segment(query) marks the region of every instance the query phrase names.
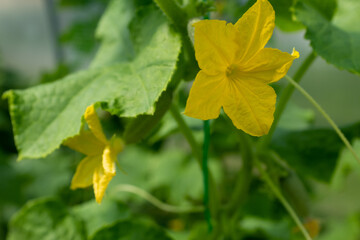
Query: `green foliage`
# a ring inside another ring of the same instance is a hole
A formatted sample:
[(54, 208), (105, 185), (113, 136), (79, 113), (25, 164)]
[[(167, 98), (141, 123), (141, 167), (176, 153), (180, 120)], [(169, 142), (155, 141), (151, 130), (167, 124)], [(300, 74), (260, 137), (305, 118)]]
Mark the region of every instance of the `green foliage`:
[(360, 226), (360, 218), (359, 216), (355, 214), (355, 215), (351, 216), (347, 219), (343, 219), (339, 221), (334, 221), (330, 222), (330, 223), (324, 234), (317, 239), (321, 240), (335, 240), (343, 238), (344, 239), (350, 240), (354, 240), (359, 239), (360, 235), (359, 224)]
[(161, 229), (150, 223), (133, 220), (128, 220), (124, 221), (120, 221), (112, 225), (103, 228), (96, 233), (90, 240), (134, 240), (138, 239), (157, 240), (171, 240), (171, 238)]
[(31, 240), (46, 239), (50, 240), (65, 239), (83, 240), (86, 239), (85, 231), (82, 222), (72, 215), (61, 202), (54, 199), (39, 199), (28, 203), (12, 218), (9, 228), (8, 240), (13, 240), (26, 239)]
[(23, 190), (28, 178), (26, 175), (20, 174), (13, 168), (9, 162), (8, 156), (0, 150), (0, 159), (1, 157), (0, 166), (0, 192), (3, 193), (0, 199), (0, 212), (4, 211), (3, 207), (9, 204), (13, 204), (18, 205), (22, 204), (25, 198), (22, 190)]
[[(192, 200), (197, 201), (201, 201), (202, 185), (202, 176), (197, 164), (193, 159), (189, 159), (186, 153), (177, 149), (163, 150), (160, 154), (150, 152), (137, 147), (128, 147), (119, 159), (120, 163), (126, 174), (120, 173), (116, 175), (110, 184), (109, 189), (109, 193), (114, 197), (123, 201), (134, 200), (139, 200), (139, 197), (122, 192), (118, 192), (116, 188), (117, 184), (130, 184), (141, 188), (149, 192), (156, 192), (158, 197), (172, 204), (181, 205), (185, 206), (191, 204)], [(215, 179), (221, 179), (220, 167), (218, 163), (211, 161), (210, 167), (215, 176)], [(141, 167), (139, 167), (139, 162), (133, 159), (141, 159)]]
[(277, 27), (278, 27), (283, 31), (289, 32), (293, 31), (297, 31), (302, 29), (305, 27), (300, 23), (298, 22), (293, 19), (292, 8), (294, 4), (295, 0), (270, 0), (271, 3), (274, 8), (276, 15), (275, 22)]
[(350, 32), (360, 32), (360, 27), (358, 24), (354, 24), (354, 23), (359, 22), (360, 18), (359, 14), (357, 14), (360, 10), (360, 2), (356, 0), (342, 0), (338, 2), (338, 5), (337, 10), (332, 22), (336, 26), (343, 30)]
[[(80, 128), (82, 116), (87, 106), (100, 101), (104, 109), (119, 116), (128, 117), (134, 117), (140, 114), (154, 114), (154, 105), (171, 78), (179, 52), (180, 41), (177, 35), (172, 32), (162, 14), (153, 7), (139, 11), (130, 28), (132, 47), (135, 53), (133, 60), (111, 65), (107, 67), (99, 67), (73, 74), (57, 82), (20, 91), (16, 90), (7, 92), (5, 95), (9, 100), (16, 144), (19, 151), (19, 158), (32, 158), (43, 157), (55, 150), (63, 140), (77, 134)], [(146, 22), (152, 25), (147, 28), (141, 28)], [(100, 23), (100, 33), (102, 28)]]
[(306, 109), (302, 108), (291, 102), (289, 102), (287, 107), (284, 113), (279, 122), (279, 128), (283, 129), (294, 130), (304, 130), (310, 127), (312, 122), (313, 122), (315, 116), (314, 111), (310, 109)]
[(55, 70), (51, 72), (44, 72), (41, 77), (40, 80), (40, 82), (41, 84), (53, 82), (66, 76), (70, 74), (70, 67), (64, 64), (59, 64)]
[[(186, 81), (192, 81), (199, 69), (196, 62), (193, 45), (189, 37), (190, 21), (218, 8), (211, 17), (236, 21), (256, 0), (111, 0), (61, 0), (59, 5), (87, 13), (82, 22), (72, 22), (62, 36), (62, 43), (71, 47), (72, 54), (89, 57), (96, 51), (89, 68), (76, 73), (69, 72), (77, 67), (67, 62), (42, 75), (40, 85), (20, 91), (26, 86), (14, 72), (0, 66), (0, 90), (8, 101), (19, 158), (46, 158), (15, 162), (15, 150), (6, 100), (0, 101), (0, 192), (4, 195), (0, 199), (0, 240), (7, 235), (8, 240), (35, 239), (112, 239), (200, 240), (204, 239), (229, 240), (233, 239), (296, 240), (304, 239), (278, 194), (283, 196), (303, 224), (321, 217), (321, 225), (305, 226), (315, 236), (320, 229), (318, 240), (359, 239), (359, 195), (356, 188), (360, 175), (359, 165), (335, 132), (326, 128), (313, 128), (315, 111), (301, 108), (289, 101), (270, 143), (262, 144), (262, 139), (241, 135), (224, 114), (211, 121), (211, 131), (209, 168), (212, 179), (210, 186), (211, 219), (214, 229), (210, 233), (203, 212), (196, 212), (204, 208), (204, 173), (196, 160), (200, 158), (203, 139), (203, 121), (184, 116), (184, 125), (178, 125), (172, 106), (184, 109), (190, 86)], [(284, 31), (295, 31), (306, 28), (306, 35), (316, 53), (332, 64), (355, 73), (360, 73), (360, 36), (359, 19), (360, 2), (356, 0), (269, 0), (276, 12), (276, 26)], [(78, 133), (86, 107), (92, 104), (103, 107), (101, 123), (108, 137), (115, 132), (125, 140), (125, 149), (119, 154), (117, 172), (109, 185), (101, 205), (93, 201), (93, 188), (70, 190), (70, 182), (82, 155), (60, 146), (63, 140)], [(360, 154), (360, 132), (360, 122), (341, 129), (352, 143), (356, 152)], [(296, 80), (300, 79), (315, 58), (309, 58), (308, 63), (300, 67)], [(109, 5), (98, 22), (105, 4)], [(182, 134), (193, 140), (188, 143)]]
[[(310, 130), (282, 132), (275, 139), (272, 143), (273, 148), (281, 154), (282, 158), (288, 162), (290, 166), (294, 168), (299, 173), (305, 176), (314, 178), (322, 181), (329, 182), (336, 166), (340, 151), (344, 146), (337, 134), (333, 130), (327, 129), (310, 129)], [(360, 122), (351, 126), (342, 129), (345, 134), (350, 141), (354, 138), (360, 136)]]
[(325, 0), (327, 1), (321, 0), (301, 0), (299, 1), (307, 4), (313, 8), (325, 18), (330, 21), (333, 17), (336, 11), (337, 5), (338, 0)]
[(127, 125), (125, 129), (124, 135), (124, 139), (128, 144), (132, 143), (136, 143), (145, 138), (150, 132), (160, 121), (163, 117), (169, 108), (172, 101), (172, 90), (168, 89), (167, 91), (164, 91), (156, 104), (155, 109), (156, 109), (153, 115), (141, 115), (130, 121)]
[(100, 17), (96, 16), (92, 18), (92, 19), (84, 21), (80, 21), (76, 24), (72, 25), (64, 34), (63, 33), (60, 39), (62, 43), (68, 44), (73, 46), (78, 50), (84, 53), (88, 53), (90, 52), (95, 48), (96, 44), (94, 37), (93, 39), (94, 31), (96, 28), (99, 18)]
[(31, 159), (27, 161), (16, 162), (12, 164), (13, 169), (19, 174), (27, 176), (28, 180), (24, 192), (28, 198), (35, 198), (43, 196), (55, 196), (64, 188), (68, 188), (71, 178), (73, 169), (75, 168), (75, 163), (81, 159), (81, 155), (71, 151), (63, 148), (60, 149), (55, 151), (49, 155), (45, 158), (39, 159)]
[[(275, 11), (276, 15), (275, 22), (277, 27), (283, 31), (287, 32), (291, 32), (300, 30), (304, 28), (304, 26), (293, 18), (292, 8), (296, 0), (269, 0), (273, 7)], [(219, 4), (219, 9), (223, 9), (225, 16), (233, 22), (235, 22), (257, 1), (253, 0), (242, 1), (234, 0), (221, 0)]]
[(91, 236), (100, 229), (108, 226), (114, 222), (120, 220), (124, 220), (130, 217), (130, 212), (128, 208), (123, 204), (119, 203), (109, 200), (105, 199), (100, 205), (93, 200), (88, 202), (83, 203), (72, 208), (72, 212), (78, 217), (85, 223), (86, 230), (87, 232), (87, 236)]
[[(305, 37), (311, 41), (311, 45), (316, 52), (328, 62), (335, 65), (341, 69), (345, 69), (354, 73), (360, 73), (360, 56), (358, 53), (360, 50), (360, 36), (358, 31), (356, 32), (349, 31), (338, 26), (331, 22), (331, 18), (335, 10), (336, 5), (334, 3), (325, 1), (317, 1), (311, 4), (299, 2), (295, 5), (295, 17), (304, 24), (307, 30)], [(357, 11), (351, 11), (347, 13), (347, 18), (346, 23), (352, 25), (355, 23), (357, 16)], [(341, 16), (337, 17), (334, 18), (340, 23)], [(342, 0), (339, 4), (345, 4), (346, 0)], [(323, 4), (315, 4), (319, 2)], [(349, 19), (353, 19), (353, 21), (349, 21)]]
[(129, 25), (135, 14), (136, 7), (134, 5), (133, 1), (111, 1), (107, 9), (101, 19), (96, 30), (96, 38), (100, 39), (102, 43), (94, 59), (92, 60), (91, 67), (94, 68), (106, 66), (119, 62), (124, 62), (128, 61), (133, 58), (134, 54), (130, 36), (130, 32)]

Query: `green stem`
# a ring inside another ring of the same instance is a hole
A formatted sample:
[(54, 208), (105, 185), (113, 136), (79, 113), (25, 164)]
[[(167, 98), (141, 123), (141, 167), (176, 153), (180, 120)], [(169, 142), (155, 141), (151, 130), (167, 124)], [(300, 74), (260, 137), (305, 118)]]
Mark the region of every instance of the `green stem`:
[(238, 212), (239, 208), (244, 202), (247, 196), (250, 186), (252, 180), (253, 154), (251, 142), (248, 135), (242, 132), (239, 132), (240, 147), (241, 151), (242, 163), (243, 163), (242, 168), (239, 172), (237, 178), (234, 189), (231, 196), (230, 200), (226, 208), (227, 208), (228, 214), (236, 216)]
[(328, 114), (325, 111), (305, 90), (290, 77), (289, 76), (285, 76), (285, 77), (289, 82), (291, 84), (311, 102), (314, 106), (323, 116), (329, 123), (335, 131), (346, 146), (358, 162), (360, 163), (360, 159), (352, 147), (350, 143), (338, 127)]
[(210, 232), (212, 231), (211, 214), (209, 208), (209, 190), (208, 171), (209, 173), (208, 166), (208, 156), (210, 137), (210, 127), (209, 120), (205, 120), (204, 122), (203, 120), (204, 128), (203, 126), (204, 134), (203, 152), (202, 165), (203, 178), (204, 190), (204, 200), (205, 212), (205, 216), (208, 226), (208, 231)]
[(154, 0), (154, 1), (165, 14), (174, 25), (182, 32), (184, 31), (187, 32), (186, 27), (187, 29), (187, 23), (188, 21), (186, 13), (183, 10), (174, 0)]
[[(179, 111), (176, 105), (173, 104), (170, 108), (170, 111), (174, 119), (177, 123), (180, 130), (189, 144), (192, 150), (192, 152), (199, 165), (203, 172), (204, 171), (203, 167), (202, 158), (202, 154), (200, 148), (193, 135), (191, 130), (186, 123)], [(208, 183), (210, 187), (213, 190), (210, 192), (209, 199), (209, 206), (211, 213), (212, 218), (216, 219), (218, 216), (218, 199), (215, 191), (216, 187), (214, 179), (211, 173), (211, 172), (208, 171)]]
[(203, 206), (192, 207), (194, 206), (187, 207), (183, 207), (170, 205), (162, 202), (158, 199), (149, 193), (140, 188), (137, 187), (132, 185), (125, 184), (121, 184), (116, 187), (117, 191), (133, 193), (146, 200), (156, 207), (164, 211), (174, 213), (192, 213), (201, 212), (205, 211)]
[[(268, 134), (261, 139), (258, 146), (258, 149), (262, 150), (268, 146), (276, 129), (280, 119), (285, 109), (288, 102), (294, 91), (294, 87), (292, 84), (288, 84), (284, 90), (281, 93), (274, 115), (274, 120)], [(316, 53), (312, 51), (305, 60), (297, 71), (294, 76), (294, 80), (297, 82), (300, 82), (305, 73), (311, 65), (316, 58)]]
[(172, 104), (170, 108), (170, 111), (180, 130), (184, 136), (191, 148), (192, 152), (194, 155), (200, 167), (202, 168), (202, 154), (199, 146), (194, 137), (192, 132), (181, 115), (176, 105)]
[(295, 223), (296, 223), (300, 230), (303, 234), (306, 240), (312, 240), (311, 236), (309, 234), (297, 215), (296, 213), (283, 195), (273, 182), (270, 177), (267, 173), (263, 168), (260, 162), (256, 159), (254, 161), (264, 180), (267, 183), (271, 190), (282, 204), (293, 219)]

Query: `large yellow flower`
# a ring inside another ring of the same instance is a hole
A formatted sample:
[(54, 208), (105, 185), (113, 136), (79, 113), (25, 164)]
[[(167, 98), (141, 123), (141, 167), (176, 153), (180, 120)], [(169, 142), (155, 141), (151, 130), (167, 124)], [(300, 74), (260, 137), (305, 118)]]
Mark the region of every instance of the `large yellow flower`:
[(184, 113), (188, 116), (204, 120), (218, 118), (222, 106), (224, 111), (230, 118), (235, 126), (249, 134), (256, 136), (261, 136), (268, 133), (272, 123), (276, 100), (274, 89), (267, 84), (280, 80), (286, 74), (294, 59), (299, 57), (299, 53), (295, 49), (291, 55), (276, 49), (264, 48), (271, 36), (274, 28), (275, 13), (270, 3), (266, 0), (258, 0), (234, 25), (221, 20), (202, 20), (195, 23), (194, 43), (196, 58), (201, 69), (197, 75), (189, 95)]
[(122, 151), (123, 147), (123, 143), (121, 139), (114, 136), (110, 141), (106, 139), (102, 129), (100, 121), (92, 104), (86, 110), (84, 116), (85, 120), (89, 126), (89, 130), (81, 129), (80, 134), (66, 140), (63, 144), (73, 149), (86, 155), (86, 156), (79, 164), (71, 183), (71, 189), (84, 188), (93, 185), (96, 201), (101, 204), (101, 202), (108, 184), (116, 173), (116, 169), (115, 167), (118, 153)]

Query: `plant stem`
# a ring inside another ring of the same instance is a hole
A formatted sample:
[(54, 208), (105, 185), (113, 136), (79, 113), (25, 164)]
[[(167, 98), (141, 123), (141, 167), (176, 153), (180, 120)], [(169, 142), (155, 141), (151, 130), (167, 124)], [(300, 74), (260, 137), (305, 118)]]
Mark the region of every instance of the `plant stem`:
[(208, 168), (208, 156), (210, 137), (210, 127), (209, 120), (205, 120), (204, 122), (203, 120), (204, 140), (203, 146), (202, 165), (203, 178), (204, 190), (204, 200), (205, 212), (205, 216), (208, 226), (208, 232), (212, 232), (211, 214), (209, 208), (209, 193)]
[[(292, 84), (288, 84), (285, 88), (281, 93), (274, 115), (274, 120), (268, 134), (262, 138), (259, 142), (258, 149), (262, 150), (268, 146), (276, 129), (280, 119), (285, 109), (288, 102), (294, 91), (294, 87)], [(316, 54), (315, 52), (311, 52), (302, 64), (297, 71), (294, 76), (294, 80), (297, 82), (300, 82), (305, 73), (311, 65), (316, 58)]]
[(239, 208), (245, 200), (247, 196), (252, 178), (252, 171), (253, 163), (252, 165), (253, 158), (253, 154), (251, 142), (248, 135), (242, 132), (239, 132), (240, 148), (241, 149), (242, 163), (243, 163), (242, 168), (238, 173), (238, 174), (234, 189), (231, 196), (230, 200), (226, 208), (229, 215), (233, 215), (236, 216)]
[(180, 6), (173, 0), (154, 0), (154, 1), (158, 6), (165, 14), (174, 25), (181, 31), (186, 31), (187, 22), (188, 22), (187, 16), (186, 14)]
[[(179, 111), (176, 105), (172, 104), (171, 108), (170, 106), (170, 111), (173, 117), (177, 123), (180, 130), (186, 139), (192, 150), (192, 152), (199, 165), (203, 172), (204, 170), (202, 160), (202, 154), (200, 148), (193, 135), (191, 130), (186, 123)], [(213, 190), (209, 195), (209, 206), (211, 213), (212, 218), (216, 219), (218, 216), (218, 199), (215, 191), (216, 187), (215, 182), (211, 173), (209, 170), (207, 170), (208, 174), (208, 183), (209, 187)]]
[(175, 206), (164, 203), (149, 193), (140, 188), (137, 187), (132, 185), (125, 184), (121, 184), (116, 187), (117, 191), (133, 193), (143, 198), (149, 202), (156, 207), (164, 211), (174, 213), (192, 213), (201, 212), (205, 211), (203, 206), (191, 207), (193, 206), (185, 207)]
[(255, 163), (261, 174), (265, 182), (267, 183), (271, 190), (282, 204), (288, 212), (303, 234), (306, 240), (312, 240), (311, 236), (309, 234), (297, 215), (296, 213), (278, 188), (276, 186), (273, 182), (270, 177), (267, 173), (263, 168), (259, 160), (255, 159)]
[(181, 115), (176, 105), (172, 104), (170, 108), (170, 113), (171, 111), (172, 116), (177, 123), (180, 130), (186, 139), (191, 148), (193, 154), (201, 167), (202, 169), (202, 155), (200, 149), (200, 148), (194, 137), (192, 132)]
[(346, 146), (358, 162), (360, 163), (360, 159), (352, 147), (350, 143), (344, 135), (336, 124), (331, 118), (319, 104), (312, 98), (310, 94), (309, 94), (298, 84), (290, 77), (289, 76), (285, 76), (285, 77), (289, 82), (291, 84), (301, 93), (309, 100), (309, 102), (313, 104), (314, 106), (323, 116), (329, 123), (335, 131)]

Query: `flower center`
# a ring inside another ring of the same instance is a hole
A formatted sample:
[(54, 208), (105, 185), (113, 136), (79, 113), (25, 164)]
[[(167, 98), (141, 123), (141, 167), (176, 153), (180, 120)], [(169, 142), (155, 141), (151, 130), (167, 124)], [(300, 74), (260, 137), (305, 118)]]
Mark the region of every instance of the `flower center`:
[(239, 70), (237, 66), (233, 64), (231, 64), (231, 65), (227, 67), (226, 71), (226, 75), (229, 79), (234, 80), (234, 78), (235, 78), (238, 73), (239, 75)]

